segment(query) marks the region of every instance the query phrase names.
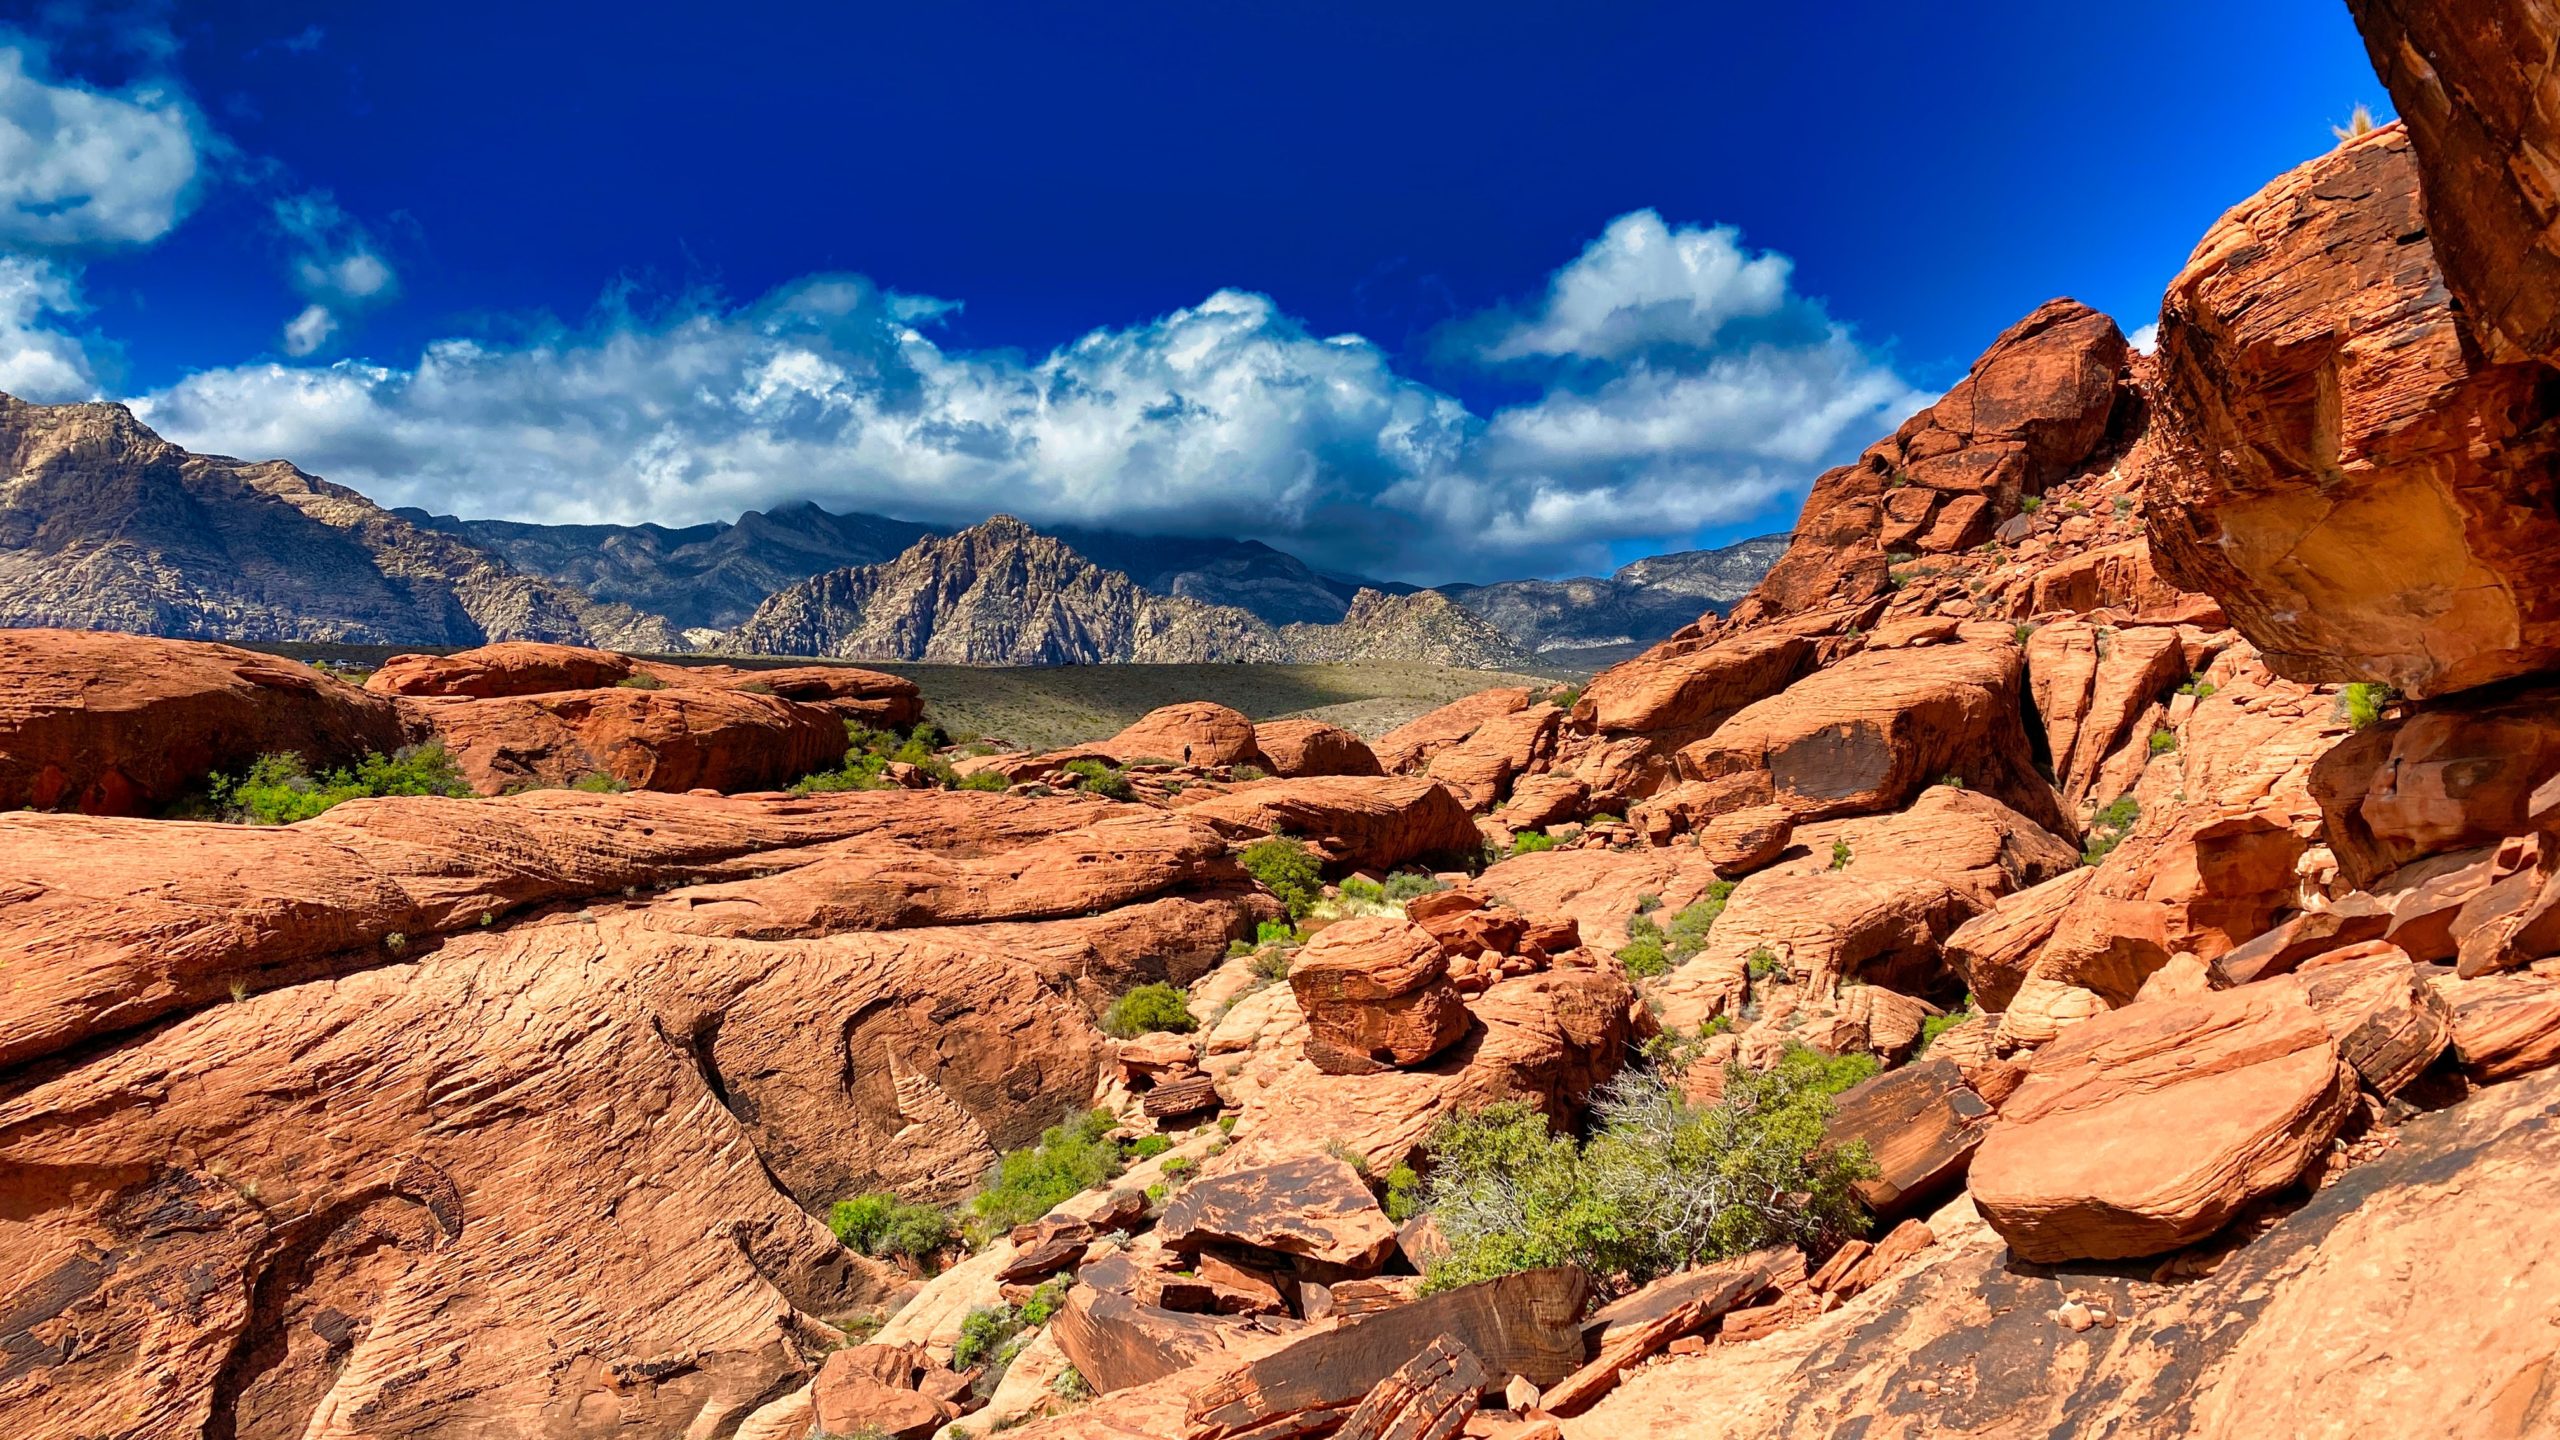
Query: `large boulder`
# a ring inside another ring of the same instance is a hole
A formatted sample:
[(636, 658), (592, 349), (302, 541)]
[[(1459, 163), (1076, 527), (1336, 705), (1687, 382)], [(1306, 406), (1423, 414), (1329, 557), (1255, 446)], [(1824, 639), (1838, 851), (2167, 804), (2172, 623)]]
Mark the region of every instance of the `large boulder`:
[(1497, 687), (1466, 696), (1434, 709), (1405, 724), (1391, 729), (1371, 744), (1375, 755), (1388, 773), (1414, 773), (1440, 751), (1464, 741), (1487, 721), (1528, 708), (1531, 692), (1523, 687)]
[(1271, 773), (1286, 778), (1339, 775), (1374, 776), (1385, 773), (1368, 743), (1350, 731), (1311, 719), (1267, 721), (1255, 726), (1254, 741)]
[(1154, 1234), (1166, 1248), (1191, 1253), (1213, 1244), (1270, 1252), (1346, 1271), (1372, 1271), (1382, 1264), (1396, 1242), (1396, 1229), (1357, 1172), (1343, 1160), (1325, 1154), (1233, 1171), (1195, 1181), (1169, 1201)]
[(2361, 888), (2415, 860), (2490, 843), (2530, 830), (2528, 803), (2535, 788), (2560, 773), (2560, 686), (2544, 683), (2517, 690), (2448, 697), (2374, 724), (2342, 740), (2311, 769), (2311, 787), (2324, 812), (2328, 839), (2347, 882)]
[(1256, 746), (1256, 728), (1250, 719), (1230, 707), (1209, 702), (1186, 702), (1155, 708), (1096, 747), (1122, 762), (1151, 759), (1201, 767), (1258, 763), (1264, 758)]
[(1901, 808), (1926, 787), (1953, 774), (2051, 830), (2064, 828), (2052, 787), (2033, 770), (2020, 719), (2022, 655), (2005, 627), (1971, 627), (1962, 643), (1862, 651), (1748, 707), (1678, 754), (1682, 778), (1714, 787), (1717, 811), (1753, 805), (1780, 804), (1801, 820), (1884, 812)]
[(2414, 3), (2410, 0), (2349, 0), (2376, 71), (2389, 88), (2427, 181), (2425, 211), (2430, 241), (2470, 329), (2490, 361), (2560, 361), (2560, 201), (2552, 176), (2552, 157), (2560, 151), (2560, 117), (2550, 103), (2547, 62), (2560, 38), (2560, 14), (2533, 0), (2472, 0), (2460, 5)]
[(1298, 953), (1287, 976), (1309, 1027), (1307, 1055), (1317, 1068), (1329, 1074), (1366, 1074), (1388, 1067), (1411, 1068), (1442, 1052), (1467, 1032), (1470, 1015), (1448, 975), (1447, 957), (1431, 933), (1406, 919), (1362, 916), (1326, 926)]
[(1346, 776), (1266, 780), (1212, 793), (1204, 788), (1174, 797), (1187, 815), (1206, 821), (1239, 838), (1286, 834), (1312, 842), (1330, 864), (1367, 868), (1389, 868), (1419, 860), (1462, 855), (1477, 850), (1481, 843), (1468, 808), (1446, 786), (1427, 778)]
[(1696, 639), (1668, 641), (1596, 675), (1576, 702), (1573, 713), (1577, 724), (1607, 732), (1655, 732), (1711, 722), (1779, 691), (1810, 668), (1817, 650), (1812, 638), (1773, 626)]
[(2279, 979), (2192, 999), (2141, 1003), (2085, 1020), (2042, 1049), (1973, 1160), (1968, 1186), (1983, 1215), (2022, 1260), (2045, 1263), (2133, 1258), (2171, 1251), (2213, 1234), (2250, 1202), (2298, 1181), (2325, 1152), (2352, 1108), (2356, 1083), (2319, 1015), (2292, 981)]
[(390, 657), (366, 679), (364, 688), (376, 694), (397, 696), (486, 698), (612, 687), (643, 673), (642, 665), (628, 656), (584, 647), (542, 642), (501, 642), (443, 655), (407, 654)]
[(391, 704), (298, 663), (221, 645), (94, 632), (0, 629), (0, 810), (27, 808), (116, 816), (153, 813), (220, 771), (238, 771), (267, 752), (294, 752), (316, 767), (398, 749), (404, 738), (403, 720)]
[(1525, 773), (1542, 768), (1553, 758), (1557, 731), (1565, 713), (1556, 706), (1543, 704), (1488, 719), (1463, 741), (1438, 751), (1428, 761), (1424, 772), (1445, 784), (1474, 810), (1489, 810), (1508, 796), (1513, 779)]
[(612, 688), (480, 698), (420, 699), (408, 703), (453, 753), (467, 781), (483, 794), (569, 785), (591, 775), (606, 774), (630, 788), (678, 792), (701, 788), (730, 792), (775, 788), (838, 764), (849, 746), (844, 722), (831, 710), (746, 691), (684, 687)]
[(2547, 503), (2560, 478), (2560, 456), (2543, 436), (2560, 406), (2540, 363), (2491, 363), (2442, 280), (2420, 198), (2419, 172), (2407, 133), (2389, 125), (2287, 173), (2221, 219), (2171, 286), (2161, 318), (2159, 414), (2180, 461), (2150, 471), (2146, 503), (2154, 554), (2167, 580), (2212, 595), (2279, 674), (2305, 682), (2381, 681), (2423, 698), (2560, 665), (2560, 518)]

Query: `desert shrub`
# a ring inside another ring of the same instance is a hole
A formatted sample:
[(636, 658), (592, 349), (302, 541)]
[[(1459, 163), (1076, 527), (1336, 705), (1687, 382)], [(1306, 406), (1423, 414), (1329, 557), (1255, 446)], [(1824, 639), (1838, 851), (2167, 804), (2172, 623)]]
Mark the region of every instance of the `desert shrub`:
[(1163, 1153), (1171, 1147), (1172, 1141), (1164, 1135), (1148, 1135), (1140, 1138), (1131, 1144), (1129, 1152), (1132, 1159), (1145, 1160)]
[(288, 824), (313, 817), (349, 800), (393, 795), (462, 797), (473, 794), (449, 752), (439, 743), (431, 742), (386, 755), (370, 751), (355, 764), (314, 775), (298, 755), (283, 751), (259, 756), (240, 777), (214, 775), (206, 784), (211, 811), (225, 819), (261, 825)]
[(1271, 947), (1256, 952), (1250, 970), (1260, 980), (1276, 983), (1287, 980), (1292, 964), (1292, 953), (1285, 948)]
[(1101, 1025), (1105, 1033), (1115, 1038), (1126, 1039), (1149, 1033), (1188, 1033), (1197, 1029), (1198, 1021), (1188, 1008), (1185, 992), (1169, 983), (1157, 982), (1137, 986), (1116, 999), (1106, 1011)]
[(568, 788), (574, 791), (589, 793), (619, 793), (627, 791), (630, 787), (616, 776), (604, 771), (592, 771), (572, 782)]
[(1130, 797), (1132, 790), (1124, 771), (1105, 762), (1093, 759), (1071, 760), (1063, 767), (1066, 773), (1074, 777), (1074, 787), (1109, 799), (1124, 800)]
[(2040, 511), (2044, 502), (2041, 496), (2023, 496), (2020, 501), (2020, 510), (2027, 514), (2034, 514)]
[(1714, 926), (1726, 907), (1735, 887), (1734, 882), (1718, 880), (1709, 883), (1700, 899), (1675, 914), (1664, 930), (1670, 960), (1675, 964), (1684, 963), (1704, 949)]
[(2130, 794), (2119, 797), (2100, 809), (2091, 819), (2084, 842), (2083, 864), (2097, 865), (2117, 847), (2130, 832), (2140, 814), (2139, 800)]
[(2378, 721), (2386, 710), (2398, 697), (2392, 686), (2378, 682), (2354, 682), (2345, 687), (2342, 697), (2345, 718), (2357, 731), (2366, 728)]
[(1341, 899), (1360, 904), (1382, 904), (1385, 900), (1384, 888), (1381, 883), (1356, 875), (1345, 878), (1338, 887), (1338, 894)]
[(1522, 855), (1551, 851), (1560, 843), (1555, 838), (1542, 831), (1526, 831), (1516, 834), (1508, 850), (1508, 857), (1515, 858)]
[(971, 1201), (971, 1212), (998, 1231), (1035, 1220), (1066, 1199), (1116, 1176), (1124, 1165), (1120, 1148), (1105, 1139), (1116, 1123), (1108, 1111), (1094, 1110), (1046, 1130), (1035, 1145), (1006, 1153), (1000, 1158), (987, 1186)]
[(953, 1366), (962, 1370), (993, 1360), (1024, 1328), (1018, 1307), (1004, 1306), (974, 1309), (964, 1316), (954, 1350)]
[(1835, 871), (1844, 870), (1852, 863), (1853, 853), (1850, 845), (1846, 839), (1835, 839), (1832, 845), (1828, 869)]
[(1300, 942), (1301, 937), (1296, 927), (1286, 921), (1266, 920), (1258, 923), (1255, 944), (1262, 947), (1293, 945)]
[(1390, 1219), (1400, 1224), (1413, 1218), (1422, 1211), (1423, 1199), (1423, 1183), (1420, 1176), (1410, 1165), (1400, 1164), (1390, 1169), (1386, 1178), (1384, 1206)]
[(1248, 763), (1231, 766), (1229, 772), (1232, 779), (1241, 782), (1257, 781), (1269, 778), (1269, 772), (1262, 767)]
[(1719, 1014), (1702, 1023), (1699, 1029), (1699, 1038), (1703, 1040), (1730, 1033), (1735, 1029), (1734, 1019), (1729, 1015)]
[(1778, 973), (1782, 964), (1777, 954), (1765, 945), (1753, 949), (1746, 958), (1747, 977), (1756, 981), (1770, 978)]
[(983, 770), (956, 778), (952, 787), (957, 790), (977, 792), (1001, 792), (1009, 788), (1009, 783), (1002, 774), (991, 770)]
[(1967, 789), (1967, 782), (1961, 774), (1950, 773), (1941, 777), (1938, 783), (1942, 786), (1958, 790)]
[(828, 1214), (827, 1225), (841, 1243), (869, 1257), (903, 1256), (927, 1263), (957, 1238), (948, 1216), (935, 1207), (902, 1201), (892, 1193), (876, 1192), (837, 1202)]
[(2012, 634), (2014, 642), (2022, 646), (2026, 644), (2039, 627), (2032, 622), (2018, 622), (2013, 628)]
[[(871, 728), (856, 720), (846, 721), (848, 750), (836, 768), (807, 775), (790, 787), (794, 795), (891, 788), (884, 771), (891, 762), (913, 766), (938, 786), (961, 786), (962, 780), (936, 751), (945, 737), (931, 722), (921, 722), (907, 733)], [(992, 786), (981, 783), (965, 785), (965, 789), (1005, 788), (999, 777)]]
[(1248, 846), (1240, 859), (1245, 869), (1286, 907), (1292, 919), (1304, 917), (1321, 900), (1321, 871), (1316, 855), (1299, 841), (1275, 835)]
[(1975, 1018), (1971, 1005), (1971, 996), (1967, 995), (1965, 1004), (1947, 1013), (1924, 1017), (1918, 1046), (1915, 1050), (1915, 1055), (1923, 1053), (1944, 1033)]
[(2218, 688), (2201, 675), (2193, 675), (2178, 687), (2177, 693), (2199, 699), (2209, 698)]
[(1436, 893), (1446, 888), (1442, 882), (1423, 872), (1407, 871), (1389, 876), (1383, 887), (1384, 898), (1390, 902), (1403, 903), (1427, 894)]
[(1090, 1384), (1074, 1366), (1070, 1365), (1059, 1371), (1052, 1379), (1049, 1386), (1052, 1393), (1061, 1399), (1073, 1403), (1080, 1403), (1094, 1398), (1096, 1393)]
[(1857, 1067), (1796, 1046), (1766, 1073), (1729, 1065), (1723, 1099), (1711, 1107), (1693, 1106), (1660, 1069), (1645, 1065), (1621, 1073), (1596, 1103), (1594, 1132), (1585, 1142), (1551, 1132), (1542, 1114), (1523, 1103), (1511, 1102), (1445, 1120), (1431, 1138), (1432, 1173), (1420, 1196), (1452, 1250), (1426, 1272), (1426, 1289), (1439, 1290), (1540, 1266), (1575, 1263), (1612, 1285), (1632, 1286), (1682, 1267), (1789, 1241), (1812, 1245), (1858, 1232), (1866, 1222), (1849, 1187), (1876, 1172), (1863, 1146), (1825, 1147), (1822, 1134), (1836, 1094), (1876, 1069), (1872, 1056)]
[(2135, 503), (2131, 497), (2126, 495), (2119, 495), (2113, 498), (2112, 507), (2115, 514), (2119, 516), (2125, 516), (2130, 514), (2134, 508)]
[(1671, 965), (1663, 931), (1649, 916), (1640, 912), (1627, 921), (1628, 943), (1617, 950), (1615, 956), (1629, 977), (1635, 979), (1658, 977), (1669, 973)]
[(647, 691), (664, 690), (667, 686), (667, 682), (655, 675), (643, 672), (636, 674), (617, 682), (618, 687)]
[(2176, 751), (2178, 744), (2178, 739), (2174, 731), (2166, 728), (2161, 728), (2152, 732), (2148, 741), (2148, 747), (2151, 755), (2161, 755)]

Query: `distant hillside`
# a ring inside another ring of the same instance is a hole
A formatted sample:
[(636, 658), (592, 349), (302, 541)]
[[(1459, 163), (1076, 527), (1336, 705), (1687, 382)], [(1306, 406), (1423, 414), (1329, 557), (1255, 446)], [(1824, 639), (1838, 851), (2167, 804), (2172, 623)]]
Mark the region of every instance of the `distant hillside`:
[(1502, 634), (1435, 593), (1392, 596), (1373, 590), (1357, 591), (1339, 623), (1272, 626), (1245, 609), (1154, 592), (1013, 517), (999, 516), (954, 535), (928, 537), (888, 563), (830, 571), (779, 591), (720, 644), (745, 653), (814, 655), (859, 660), (983, 664), (1197, 663), (1235, 661), (1395, 660), (1474, 667), (1514, 664), (1525, 658)]
[(739, 623), (773, 592), (823, 570), (887, 561), (934, 528), (871, 514), (835, 514), (805, 501), (718, 522), (673, 529), (657, 525), (545, 525), (493, 520), (463, 520), (409, 508), (393, 512), (414, 523), (463, 537), (520, 569), (576, 587), (599, 600), (622, 603), (664, 616), (680, 629), (724, 630)]
[(285, 461), (252, 462), (190, 453), (155, 434), (122, 405), (101, 403), (42, 406), (0, 395), (0, 625), (106, 629), (203, 639), (471, 645), (502, 639), (561, 640), (649, 651), (682, 647), (666, 621), (524, 573), (462, 539), (422, 528), (349, 490), (306, 474)]
[(1682, 552), (1635, 561), (1606, 579), (1586, 577), (1556, 581), (1529, 580), (1480, 585), (1451, 584), (1437, 589), (1533, 653), (1633, 651), (1658, 641), (1710, 611), (1721, 613), (1750, 591), (1787, 548), (1787, 535), (1757, 537), (1717, 549)]

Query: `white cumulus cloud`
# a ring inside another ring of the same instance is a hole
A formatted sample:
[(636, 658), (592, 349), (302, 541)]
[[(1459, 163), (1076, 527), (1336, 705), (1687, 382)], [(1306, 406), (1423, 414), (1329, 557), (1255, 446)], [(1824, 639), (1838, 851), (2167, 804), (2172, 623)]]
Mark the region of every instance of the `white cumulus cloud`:
[[(1327, 567), (1428, 581), (1600, 567), (1622, 543), (1675, 548), (1704, 526), (1763, 518), (1776, 524), (1819, 467), (1880, 433), (1925, 399), (1790, 286), (1784, 257), (1743, 253), (1729, 230), (1673, 229), (1644, 211), (1620, 220), (1555, 276), (1543, 303), (1479, 320), (1488, 355), (1548, 370), (1537, 398), (1478, 415), (1455, 395), (1407, 376), (1364, 338), (1317, 335), (1261, 294), (1227, 289), (1147, 322), (1093, 331), (1043, 355), (947, 348), (936, 326), (956, 304), (883, 290), (857, 275), (812, 275), (741, 306), (700, 299), (646, 313), (613, 296), (581, 324), (546, 326), (505, 344), (460, 338), (430, 344), (412, 365), (262, 363), (205, 371), (136, 403), (150, 422), (181, 444), (242, 456), (283, 456), (383, 501), (463, 514), (558, 522), (696, 522), (795, 499), (952, 523), (1009, 511), (1039, 522), (1259, 538)], [(302, 354), (319, 346), (358, 286), (313, 282)]]
[(282, 329), (286, 353), (300, 358), (314, 353), (342, 330), (354, 316), (397, 296), (397, 276), (365, 228), (344, 212), (326, 191), (312, 191), (278, 198), (271, 207), (275, 223), (294, 248), (289, 274), (295, 289), (308, 302)]
[(145, 244), (159, 238), (181, 220), (193, 201), (200, 169), (200, 135), (195, 112), (174, 89), (150, 84), (112, 92), (49, 76), (44, 52), (31, 42), (0, 32), (0, 243), (38, 250)]
[(27, 257), (0, 255), (0, 392), (46, 404), (91, 399), (99, 393), (98, 375), (84, 343), (60, 327), (83, 310), (74, 279), (56, 265)]

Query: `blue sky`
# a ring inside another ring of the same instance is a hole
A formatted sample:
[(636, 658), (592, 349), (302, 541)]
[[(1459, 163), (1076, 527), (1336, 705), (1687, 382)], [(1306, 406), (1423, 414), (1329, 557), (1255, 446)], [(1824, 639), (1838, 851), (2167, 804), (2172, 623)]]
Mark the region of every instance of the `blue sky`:
[(1181, 3), (653, 6), (447, 4), (0, 7), (0, 387), (36, 399), (122, 397), (182, 444), (294, 461), (387, 502), (522, 519), (698, 521), (797, 498), (947, 522), (1005, 509), (1039, 520), (1261, 537), (1329, 566), (1420, 580), (1588, 572), (1637, 555), (1784, 528), (1809, 482), (1948, 384), (1999, 329), (2051, 295), (2073, 294), (2137, 327), (2214, 217), (2320, 149), (2358, 101), (2389, 111), (2338, 0), (2090, 6)]

